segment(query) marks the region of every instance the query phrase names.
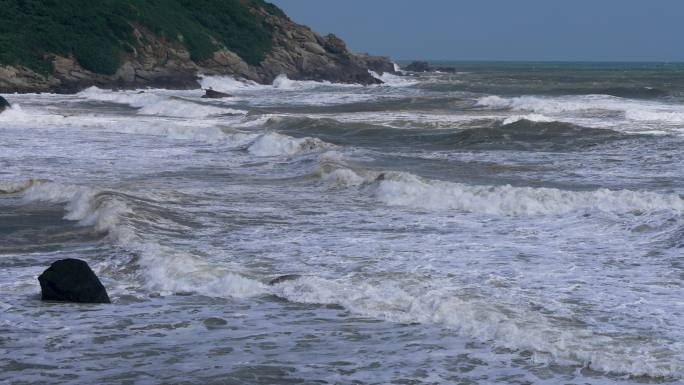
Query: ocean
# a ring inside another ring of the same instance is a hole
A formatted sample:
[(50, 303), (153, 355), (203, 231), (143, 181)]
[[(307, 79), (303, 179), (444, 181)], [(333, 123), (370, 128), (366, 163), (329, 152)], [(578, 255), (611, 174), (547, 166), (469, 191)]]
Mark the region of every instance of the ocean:
[[(684, 381), (684, 64), (612, 63), (455, 63), (455, 72), (379, 76), (386, 84), (367, 86), (295, 81), (282, 76), (269, 86), (223, 77), (202, 77), (202, 86), (234, 95), (224, 99), (202, 99), (202, 90), (161, 90), (110, 91), (92, 87), (74, 95), (40, 94), (3, 94), (14, 106), (0, 114), (0, 383), (199, 384), (674, 384)], [(78, 258), (87, 261), (108, 289), (112, 305), (41, 303), (37, 276), (57, 259)]]

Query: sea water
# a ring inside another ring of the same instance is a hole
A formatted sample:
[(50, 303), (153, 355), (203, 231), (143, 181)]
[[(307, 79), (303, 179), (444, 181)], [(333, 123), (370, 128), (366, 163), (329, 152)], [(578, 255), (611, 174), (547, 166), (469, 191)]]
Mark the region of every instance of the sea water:
[[(91, 87), (75, 95), (38, 94), (4, 95), (14, 106), (0, 114), (0, 383), (387, 384), (600, 384), (681, 383), (684, 369), (684, 65), (629, 64), (449, 63), (457, 72), (377, 76), (386, 84), (371, 87), (297, 81), (281, 76), (270, 86), (224, 77), (202, 77), (202, 85), (233, 95), (224, 99), (201, 99), (202, 92), (152, 89), (116, 92)], [(36, 277), (55, 260), (75, 257), (87, 261), (106, 285), (112, 305), (43, 303)]]

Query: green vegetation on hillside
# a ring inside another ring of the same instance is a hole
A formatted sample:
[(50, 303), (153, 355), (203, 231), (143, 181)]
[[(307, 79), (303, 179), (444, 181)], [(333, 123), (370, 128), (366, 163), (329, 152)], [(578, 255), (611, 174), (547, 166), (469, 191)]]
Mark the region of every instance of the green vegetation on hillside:
[(132, 24), (140, 24), (168, 40), (181, 42), (187, 47), (193, 60), (197, 62), (210, 58), (217, 48), (215, 41), (234, 51), (250, 64), (257, 65), (271, 49), (272, 32), (264, 21), (250, 12), (251, 6), (262, 7), (269, 13), (284, 17), (282, 11), (273, 5), (262, 0), (0, 0), (0, 64), (22, 65), (42, 73), (49, 73), (53, 66), (45, 54), (73, 55), (84, 68), (97, 73), (112, 74), (117, 70), (125, 53), (131, 52), (137, 43), (133, 36)]

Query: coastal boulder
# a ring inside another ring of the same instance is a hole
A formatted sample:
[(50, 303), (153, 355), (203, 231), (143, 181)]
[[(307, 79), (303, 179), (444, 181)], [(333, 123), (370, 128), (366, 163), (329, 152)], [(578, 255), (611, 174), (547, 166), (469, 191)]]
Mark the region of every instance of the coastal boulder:
[(212, 89), (207, 89), (202, 97), (203, 98), (207, 98), (214, 99), (231, 97), (231, 95), (229, 94), (218, 91), (216, 91)]
[(414, 61), (408, 65), (404, 68), (406, 71), (417, 72), (428, 72), (433, 70), (429, 63), (424, 61)]
[(375, 72), (380, 75), (387, 73), (397, 74), (395, 70), (395, 64), (389, 58), (385, 57), (376, 56), (372, 56), (366, 53), (362, 53), (360, 54), (355, 54), (355, 59), (360, 62), (364, 65), (370, 70)]
[(41, 299), (44, 301), (56, 301), (86, 303), (111, 303), (105, 288), (86, 262), (76, 259), (63, 259), (55, 262), (38, 277), (41, 288)]
[(2, 112), (6, 109), (11, 107), (11, 106), (8, 101), (4, 98), (0, 96), (0, 112)]

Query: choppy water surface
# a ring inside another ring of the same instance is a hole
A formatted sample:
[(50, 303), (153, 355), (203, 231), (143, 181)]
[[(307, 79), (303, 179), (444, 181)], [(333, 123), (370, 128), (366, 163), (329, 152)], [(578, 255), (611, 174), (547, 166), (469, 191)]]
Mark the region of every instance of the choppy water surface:
[[(235, 95), (222, 101), (201, 99), (201, 91), (146, 90), (114, 92), (92, 88), (75, 95), (5, 95), (15, 106), (0, 116), (0, 383), (32, 383), (413, 384), (601, 384), (680, 383), (684, 375), (684, 93), (684, 67), (674, 65), (459, 64), (459, 73), (383, 77), (387, 85), (368, 87), (292, 81), (282, 77), (268, 87), (226, 78), (204, 78), (203, 85)], [(113, 305), (42, 304), (36, 278), (54, 259), (77, 257), (90, 262), (111, 294)], [(271, 285), (271, 279), (292, 275)]]

